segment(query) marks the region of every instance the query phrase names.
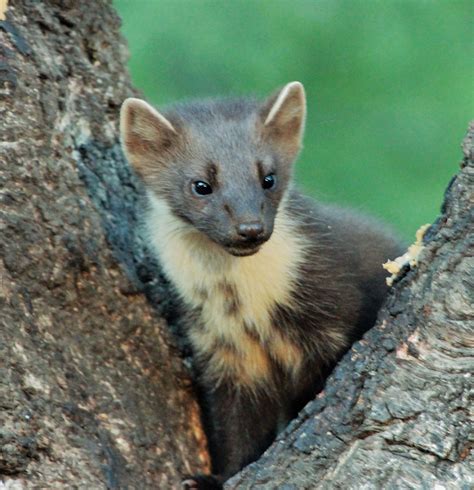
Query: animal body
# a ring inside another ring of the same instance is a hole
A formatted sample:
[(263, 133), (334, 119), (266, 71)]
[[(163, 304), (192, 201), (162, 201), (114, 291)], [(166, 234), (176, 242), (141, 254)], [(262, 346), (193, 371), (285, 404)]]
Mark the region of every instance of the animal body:
[(161, 113), (142, 100), (126, 99), (121, 111), (121, 134), (124, 149), (129, 161), (147, 188), (150, 206), (146, 220), (150, 241), (166, 273), (181, 297), (186, 309), (186, 329), (198, 369), (213, 466), (213, 476), (198, 476), (185, 481), (190, 488), (218, 488), (224, 480), (255, 459), (267, 448), (277, 434), (322, 387), (326, 376), (353, 342), (372, 326), (387, 291), (382, 263), (401, 254), (402, 248), (396, 238), (379, 223), (350, 211), (317, 203), (303, 196), (294, 188), (291, 177), (293, 165), (301, 146), (306, 109), (304, 88), (299, 82), (291, 82), (262, 102), (254, 99), (208, 100), (179, 104)]

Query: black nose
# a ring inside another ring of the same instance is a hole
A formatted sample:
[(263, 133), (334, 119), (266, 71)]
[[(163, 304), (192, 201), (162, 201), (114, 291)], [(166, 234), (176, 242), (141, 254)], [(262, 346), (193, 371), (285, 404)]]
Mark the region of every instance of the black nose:
[(264, 230), (262, 222), (249, 222), (247, 223), (242, 223), (237, 226), (237, 231), (240, 236), (246, 240), (255, 240), (260, 239), (262, 235)]

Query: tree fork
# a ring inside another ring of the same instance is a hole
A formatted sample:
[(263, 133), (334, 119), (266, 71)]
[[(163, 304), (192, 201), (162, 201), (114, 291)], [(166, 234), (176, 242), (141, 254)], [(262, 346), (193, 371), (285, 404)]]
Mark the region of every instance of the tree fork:
[[(90, 488), (165, 488), (177, 486), (182, 475), (210, 469), (190, 378), (169, 329), (177, 325), (176, 305), (165, 281), (145, 246), (138, 224), (143, 205), (143, 191), (123, 158), (118, 140), (118, 110), (123, 99), (134, 94), (125, 65), (127, 53), (118, 31), (120, 21), (107, 1), (12, 1), (0, 26), (0, 168), (2, 182), (0, 236), (0, 479), (24, 487), (62, 488), (73, 485)], [(464, 143), (463, 167), (448, 187), (440, 217), (424, 235), (424, 245), (415, 267), (405, 267), (376, 325), (344, 358), (329, 379), (325, 390), (310, 404), (259, 460), (228, 481), (227, 488), (360, 488), (365, 484), (378, 488), (411, 488), (423, 482), (457, 488), (473, 486), (469, 394), (472, 388), (473, 346), (473, 228), (474, 174), (472, 125)]]

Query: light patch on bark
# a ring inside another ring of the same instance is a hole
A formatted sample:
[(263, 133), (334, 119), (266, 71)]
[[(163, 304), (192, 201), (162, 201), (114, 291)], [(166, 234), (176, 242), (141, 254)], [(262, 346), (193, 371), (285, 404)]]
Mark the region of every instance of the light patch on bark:
[(23, 383), (23, 389), (31, 392), (38, 393), (43, 393), (49, 395), (50, 391), (50, 387), (45, 384), (42, 380), (30, 373), (25, 376)]
[(2, 21), (6, 19), (6, 18), (5, 14), (8, 7), (8, 0), (0, 0), (0, 21)]
[[(26, 487), (23, 480), (17, 479), (13, 479), (11, 480), (6, 480), (4, 481), (0, 480), (0, 490), (24, 490)], [(1, 3), (2, 0), (0, 0)]]
[(424, 224), (416, 231), (416, 240), (408, 249), (406, 253), (392, 261), (390, 260), (382, 265), (385, 270), (392, 274), (391, 277), (387, 278), (386, 282), (388, 286), (392, 286), (394, 280), (405, 265), (409, 264), (411, 268), (416, 267), (418, 262), (418, 258), (420, 253), (423, 248), (423, 237), (428, 228), (432, 225), (429, 224)]

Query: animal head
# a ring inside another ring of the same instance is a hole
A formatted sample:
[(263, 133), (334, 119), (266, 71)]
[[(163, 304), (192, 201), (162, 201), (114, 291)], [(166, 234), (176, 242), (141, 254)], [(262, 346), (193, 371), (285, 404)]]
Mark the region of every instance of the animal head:
[(247, 98), (232, 100), (206, 100), (177, 105), (161, 113), (144, 101), (136, 98), (126, 99), (121, 110), (121, 136), (124, 151), (131, 165), (153, 195), (166, 203), (176, 217), (193, 226), (232, 255), (243, 256), (256, 253), (262, 244), (270, 238), (278, 208), (290, 182), (293, 164), (299, 151), (304, 128), (306, 108), (304, 88), (300, 82), (291, 82), (262, 102)]

